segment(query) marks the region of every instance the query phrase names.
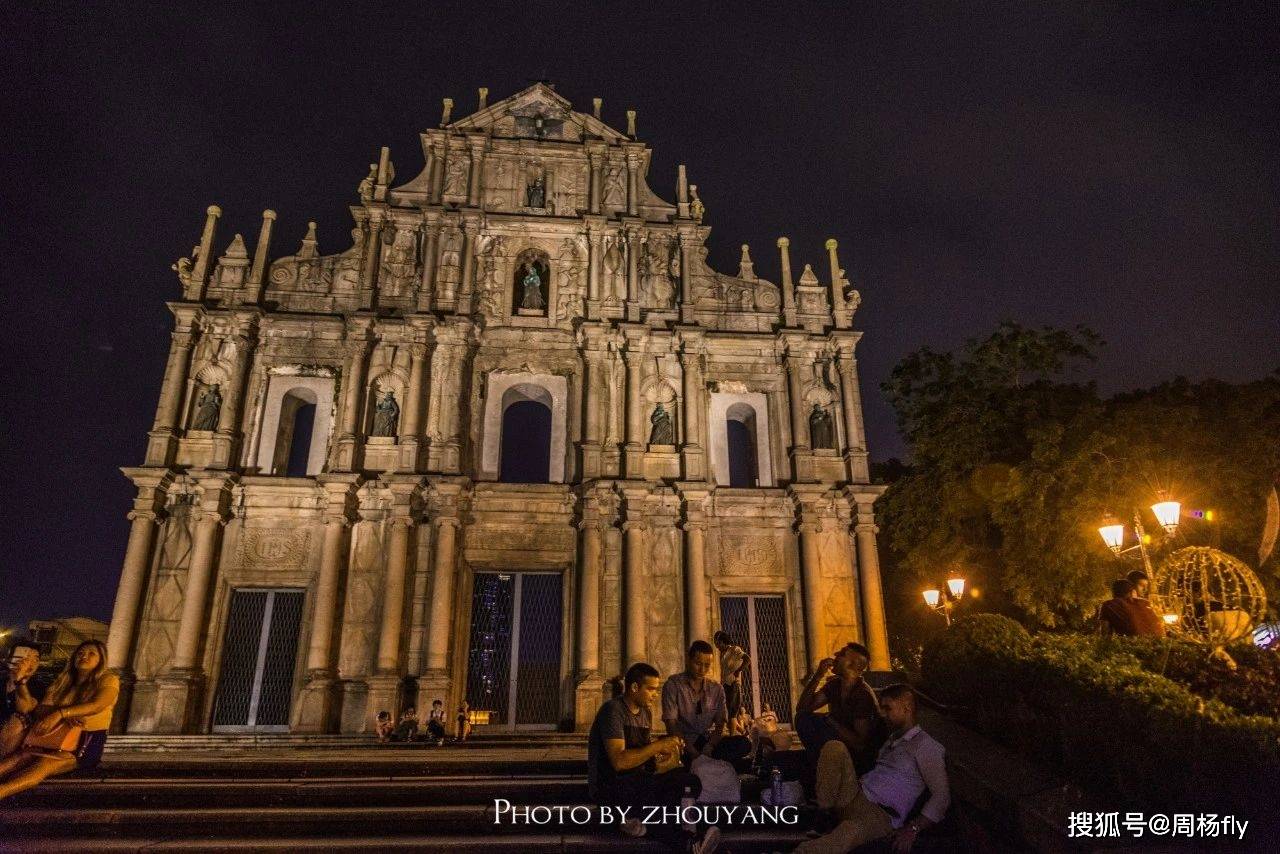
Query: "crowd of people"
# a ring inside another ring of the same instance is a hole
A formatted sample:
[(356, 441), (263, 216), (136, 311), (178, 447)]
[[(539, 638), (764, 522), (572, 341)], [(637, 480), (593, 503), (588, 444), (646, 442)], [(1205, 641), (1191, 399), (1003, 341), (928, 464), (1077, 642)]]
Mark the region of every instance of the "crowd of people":
[(43, 690), (36, 678), (40, 663), (38, 647), (21, 640), (12, 643), (0, 706), (0, 800), (33, 787), (48, 778), (76, 769), (91, 769), (99, 765), (120, 687), (118, 676), (108, 670), (106, 645), (96, 640), (85, 641), (75, 648), (61, 673)]
[[(909, 851), (921, 832), (944, 819), (951, 800), (943, 747), (916, 723), (916, 694), (902, 683), (876, 692), (862, 679), (871, 657), (863, 645), (851, 642), (820, 663), (806, 683), (796, 708), (795, 727), (804, 749), (790, 750), (789, 738), (778, 729), (776, 713), (766, 708), (747, 727), (732, 722), (750, 719), (732, 704), (741, 703), (746, 655), (721, 632), (713, 639), (721, 655), (720, 683), (710, 679), (713, 647), (700, 639), (689, 646), (684, 671), (662, 680), (657, 669), (645, 662), (633, 664), (622, 678), (615, 696), (597, 711), (588, 739), (588, 780), (591, 799), (600, 805), (631, 809), (619, 830), (629, 836), (649, 835), (698, 854), (708, 854), (718, 844), (718, 829), (710, 826), (699, 835), (681, 824), (648, 824), (639, 818), (647, 807), (675, 807), (696, 801), (705, 786), (696, 764), (703, 757), (731, 764), (737, 772), (754, 773), (771, 780), (788, 779), (813, 796), (807, 811), (811, 837), (796, 850), (808, 853), (847, 852), (868, 841), (889, 838), (895, 851)], [(666, 735), (654, 737), (651, 709), (660, 707)], [(763, 792), (767, 803), (780, 789), (776, 787)]]
[[(442, 700), (434, 699), (424, 726), (421, 722), (414, 707), (407, 707), (396, 722), (389, 711), (384, 710), (377, 713), (375, 721), (375, 733), (380, 743), (403, 743), (420, 742), (443, 747), (448, 738), (446, 726), (446, 715)], [(452, 739), (453, 743), (465, 743), (471, 733), (472, 725), (469, 704), (465, 701), (458, 707)]]

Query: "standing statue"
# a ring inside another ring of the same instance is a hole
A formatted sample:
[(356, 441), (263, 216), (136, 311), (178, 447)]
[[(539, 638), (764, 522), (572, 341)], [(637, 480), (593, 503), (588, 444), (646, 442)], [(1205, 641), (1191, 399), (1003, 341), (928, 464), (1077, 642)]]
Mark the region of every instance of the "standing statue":
[(666, 411), (662, 404), (658, 402), (651, 416), (651, 431), (649, 439), (649, 445), (675, 445), (674, 430), (670, 415)]
[(533, 208), (545, 208), (545, 184), (543, 176), (539, 174), (530, 185), (526, 187), (527, 199), (527, 206)]
[(543, 310), (547, 307), (542, 292), (542, 280), (534, 263), (530, 261), (525, 263), (522, 281), (522, 299), (520, 307), (524, 309)]
[(367, 203), (371, 201), (373, 196), (373, 190), (377, 174), (377, 164), (369, 164), (370, 172), (360, 183), (358, 187), (358, 196), (362, 202)]
[(819, 404), (815, 403), (809, 417), (809, 421), (811, 444), (814, 449), (834, 449), (834, 436), (833, 425), (830, 413)]
[(621, 168), (615, 166), (609, 168), (606, 174), (604, 198), (605, 207), (624, 207), (626, 203), (626, 179)]
[(377, 403), (374, 416), (371, 435), (377, 437), (396, 437), (400, 409), (395, 400), (393, 391), (388, 390), (384, 393), (384, 397)]
[(222, 403), (222, 398), (219, 384), (214, 384), (203, 392), (197, 401), (197, 409), (191, 429), (201, 431), (213, 431), (217, 429)]
[(689, 188), (691, 197), (690, 208), (692, 217), (695, 222), (701, 224), (705, 211), (705, 207), (698, 194), (696, 185), (690, 185)]
[(444, 195), (466, 195), (469, 166), (468, 162), (460, 157), (450, 158), (447, 165), (443, 191)]

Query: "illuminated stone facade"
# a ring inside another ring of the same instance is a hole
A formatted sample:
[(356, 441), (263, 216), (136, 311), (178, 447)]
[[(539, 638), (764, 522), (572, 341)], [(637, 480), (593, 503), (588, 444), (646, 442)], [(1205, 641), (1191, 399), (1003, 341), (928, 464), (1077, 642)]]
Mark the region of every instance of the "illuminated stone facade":
[[(177, 733), (260, 728), (298, 732), (369, 731), (375, 711), (443, 698), (452, 712), (467, 693), (477, 631), (480, 599), (478, 574), (509, 586), (512, 573), (554, 574), (560, 632), (551, 713), (533, 723), (585, 728), (601, 697), (601, 681), (639, 658), (677, 670), (686, 644), (719, 629), (727, 597), (769, 597), (779, 603), (772, 638), (792, 700), (810, 665), (844, 641), (864, 640), (878, 668), (889, 666), (872, 508), (881, 488), (870, 485), (852, 323), (858, 303), (829, 242), (829, 279), (822, 285), (808, 264), (794, 282), (784, 238), (781, 285), (757, 277), (746, 247), (736, 276), (708, 268), (703, 205), (680, 167), (672, 204), (649, 188), (650, 151), (629, 126), (623, 134), (539, 84), (457, 119), (448, 100), (442, 124), (421, 134), (425, 167), (401, 184), (386, 150), (359, 186), (350, 248), (322, 255), (313, 223), (294, 255), (270, 259), (274, 213), (267, 211), (252, 258), (240, 234), (215, 258), (216, 206), (193, 255), (175, 264), (182, 287), (165, 378), (143, 465), (123, 470), (138, 489), (110, 637), (111, 664), (125, 675), (128, 731)], [(543, 461), (542, 483), (506, 482), (515, 455)], [(240, 714), (272, 692), (284, 697), (288, 720)], [(512, 419), (516, 410), (531, 416), (551, 438)], [(228, 688), (234, 672), (244, 697)]]

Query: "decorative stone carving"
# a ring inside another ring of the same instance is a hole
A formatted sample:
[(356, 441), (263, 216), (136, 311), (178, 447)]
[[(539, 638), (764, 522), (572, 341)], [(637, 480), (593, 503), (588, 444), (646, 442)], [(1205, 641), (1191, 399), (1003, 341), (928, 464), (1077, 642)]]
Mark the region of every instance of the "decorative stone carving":
[(358, 196), (363, 203), (367, 204), (372, 201), (374, 185), (377, 174), (377, 164), (372, 162), (369, 166), (369, 173), (360, 183), (358, 187)]
[(658, 403), (655, 407), (650, 417), (651, 429), (649, 440), (649, 445), (675, 445), (674, 429), (671, 417), (662, 404)]
[(774, 536), (745, 534), (736, 536), (723, 538), (721, 542), (721, 561), (724, 574), (732, 576), (767, 575), (780, 575), (782, 570), (778, 539)]
[(815, 402), (809, 415), (809, 430), (812, 449), (834, 449), (835, 445), (833, 421), (830, 412)]
[(540, 173), (535, 176), (533, 180), (526, 188), (526, 207), (544, 209), (546, 200), (546, 192), (545, 177)]
[(192, 421), (192, 430), (201, 431), (212, 431), (217, 429), (223, 400), (221, 394), (219, 384), (214, 384), (205, 390), (199, 397), (195, 414)]
[(396, 229), (390, 245), (384, 245), (382, 267), (380, 276), (381, 288), (385, 295), (395, 297), (401, 296), (410, 290), (416, 278), (416, 260), (417, 242), (414, 230), (407, 228)]
[(691, 199), (690, 204), (690, 209), (691, 215), (696, 223), (701, 224), (705, 213), (705, 207), (698, 194), (696, 185), (691, 184), (689, 187)]
[(448, 196), (467, 196), (467, 184), (469, 169), (469, 162), (462, 157), (454, 156), (449, 159), (444, 184), (444, 194)]
[(256, 528), (249, 528), (244, 530), (240, 539), (238, 551), (242, 566), (266, 569), (297, 569), (304, 565), (310, 548), (311, 534), (308, 530), (287, 530)]
[(608, 208), (615, 208), (626, 207), (626, 175), (623, 169), (617, 166), (610, 166), (606, 172), (605, 177), (604, 206)]
[(522, 313), (527, 312), (541, 314), (546, 314), (550, 275), (549, 259), (544, 251), (533, 249), (526, 249), (517, 256), (515, 268), (515, 282), (516, 308)]
[(400, 408), (395, 399), (394, 392), (389, 390), (384, 393), (383, 398), (377, 402), (371, 433), (373, 437), (396, 437), (398, 425)]

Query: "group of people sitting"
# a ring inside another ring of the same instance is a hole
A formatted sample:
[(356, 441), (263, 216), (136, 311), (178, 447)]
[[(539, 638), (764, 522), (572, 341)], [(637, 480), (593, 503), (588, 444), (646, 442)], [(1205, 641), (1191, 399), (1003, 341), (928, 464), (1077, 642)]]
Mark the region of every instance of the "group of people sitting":
[[(416, 710), (412, 707), (405, 709), (398, 722), (394, 721), (389, 711), (379, 711), (376, 716), (375, 732), (379, 743), (395, 742), (406, 743), (418, 741), (441, 746), (446, 742), (446, 717), (442, 700), (434, 699), (423, 729), (420, 724)], [(457, 743), (465, 743), (472, 729), (469, 704), (464, 701), (459, 707), (456, 717), (453, 741)]]
[(22, 640), (12, 644), (0, 698), (0, 800), (33, 787), (49, 777), (77, 769), (93, 769), (100, 762), (120, 688), (119, 677), (107, 669), (107, 649), (101, 641), (91, 640), (78, 644), (61, 673), (43, 691), (36, 678), (40, 663), (38, 647)]
[[(906, 685), (892, 685), (877, 693), (861, 678), (871, 658), (863, 645), (851, 642), (821, 663), (807, 680), (797, 706), (795, 728), (805, 749), (788, 751), (786, 739), (762, 738), (731, 732), (729, 721), (739, 716), (730, 704), (741, 699), (744, 653), (719, 634), (715, 639), (721, 654), (721, 683), (710, 678), (714, 649), (704, 641), (695, 641), (687, 651), (685, 670), (662, 682), (658, 670), (648, 663), (633, 663), (621, 681), (621, 692), (598, 709), (588, 740), (589, 796), (600, 805), (631, 808), (620, 830), (630, 836), (649, 835), (698, 854), (708, 854), (718, 843), (719, 829), (710, 826), (700, 835), (679, 824), (645, 824), (640, 818), (647, 807), (674, 807), (698, 798), (704, 786), (694, 767), (699, 757), (708, 757), (769, 775), (799, 780), (813, 794), (810, 838), (796, 850), (806, 852), (848, 852), (866, 842), (890, 837), (895, 851), (909, 851), (920, 832), (944, 819), (951, 799), (943, 747), (916, 724), (916, 693)], [(659, 706), (666, 735), (653, 737), (652, 709)]]
[(1149, 576), (1143, 570), (1133, 570), (1124, 578), (1115, 580), (1112, 584), (1113, 598), (1103, 603), (1098, 610), (1098, 630), (1104, 635), (1142, 636), (1163, 638), (1166, 634), (1166, 627), (1162, 617), (1155, 612), (1148, 599), (1151, 585)]

